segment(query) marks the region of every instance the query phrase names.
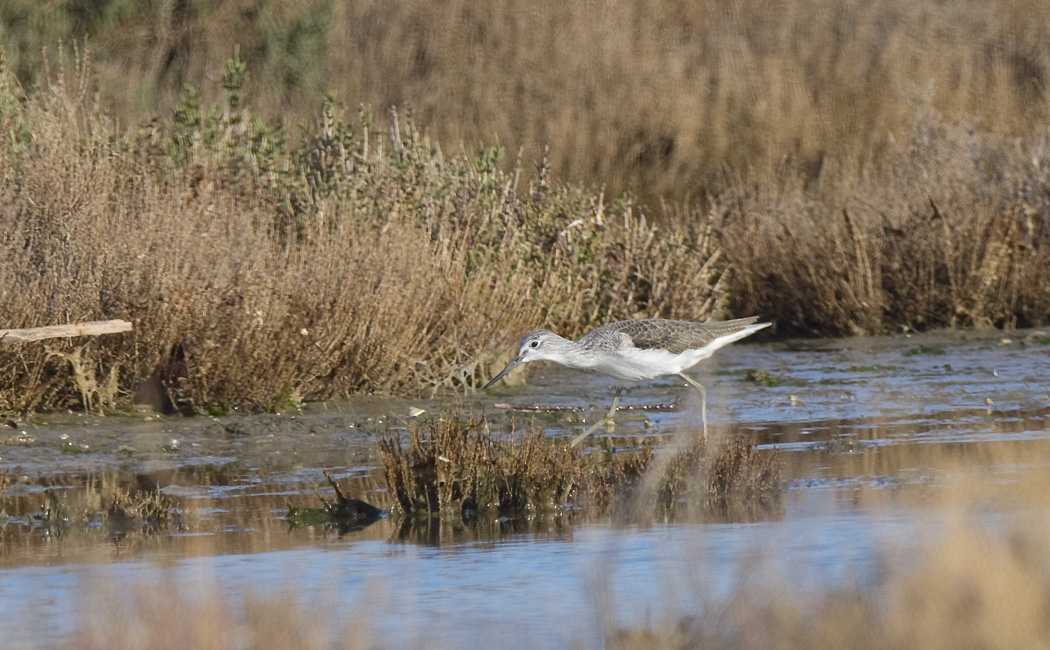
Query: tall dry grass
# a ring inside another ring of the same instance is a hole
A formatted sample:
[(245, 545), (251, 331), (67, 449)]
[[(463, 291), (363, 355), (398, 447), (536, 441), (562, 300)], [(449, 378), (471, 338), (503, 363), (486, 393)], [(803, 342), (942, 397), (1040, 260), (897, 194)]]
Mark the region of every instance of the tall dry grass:
[[(191, 410), (276, 405), (362, 391), (420, 391), (469, 386), (507, 341), (542, 323), (573, 335), (590, 322), (642, 314), (702, 318), (717, 309), (725, 267), (709, 227), (657, 231), (628, 203), (553, 182), (544, 174), (528, 185), (494, 167), (499, 151), (493, 147), (474, 157), (448, 155), (406, 119), (355, 118), (328, 102), (297, 146), (288, 144), (281, 129), (260, 122), (239, 103), (244, 66), (231, 59), (223, 75), (230, 92), (224, 104), (210, 107), (188, 93), (171, 122), (149, 124), (125, 134), (96, 102), (87, 56), (79, 56), (77, 67), (56, 69), (45, 91), (23, 95), (15, 84), (7, 83), (0, 143), (0, 206), (7, 226), (0, 236), (0, 324), (21, 327), (103, 318), (126, 318), (136, 325), (131, 335), (0, 349), (0, 409), (57, 408), (80, 402), (87, 408), (114, 408), (148, 381), (158, 385), (174, 405)], [(74, 391), (73, 370), (89, 394)]]
[(332, 89), (353, 103), (410, 107), (440, 142), (455, 146), (498, 138), (512, 152), (522, 151), (526, 161), (538, 160), (549, 145), (553, 169), (560, 176), (637, 191), (650, 198), (700, 199), (722, 187), (726, 170), (761, 168), (786, 161), (814, 180), (828, 168), (859, 160), (873, 165), (931, 109), (952, 124), (973, 124), (980, 133), (1022, 138), (1047, 126), (1050, 7), (1019, 0), (920, 3), (903, 0), (782, 0), (775, 2), (657, 0), (643, 4), (594, 0), (584, 3), (444, 0), (437, 2), (276, 2), (260, 5), (242, 0), (221, 3), (109, 2), (87, 10), (76, 4), (57, 7), (21, 0), (0, 7), (0, 33), (22, 84), (44, 84), (42, 50), (62, 39), (87, 38), (95, 50), (101, 96), (120, 118), (132, 124), (169, 110), (184, 84), (203, 88), (206, 102), (222, 98), (221, 66), (238, 43), (253, 73), (247, 95), (265, 119), (311, 120), (322, 95)]
[(849, 335), (907, 328), (923, 330), (935, 327), (1036, 327), (1050, 322), (1050, 152), (1050, 130), (1029, 140), (983, 137), (931, 117), (888, 151), (884, 159), (894, 175), (857, 174), (854, 181), (806, 189), (793, 174), (744, 175), (715, 201), (707, 217), (716, 220), (727, 258), (734, 266), (731, 287), (734, 311), (741, 313), (770, 313), (782, 333)]

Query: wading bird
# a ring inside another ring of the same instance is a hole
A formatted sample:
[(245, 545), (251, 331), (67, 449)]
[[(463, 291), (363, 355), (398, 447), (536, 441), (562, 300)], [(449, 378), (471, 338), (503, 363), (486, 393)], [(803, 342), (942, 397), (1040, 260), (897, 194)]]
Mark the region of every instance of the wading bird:
[[(576, 341), (566, 339), (547, 329), (531, 330), (521, 339), (517, 356), (482, 388), (487, 389), (520, 364), (540, 360), (548, 360), (574, 369), (597, 372), (617, 379), (627, 384), (669, 375), (679, 376), (698, 390), (702, 400), (702, 416), (705, 440), (707, 436), (706, 391), (703, 385), (683, 373), (722, 347), (752, 334), (771, 323), (757, 323), (758, 316), (740, 319), (700, 323), (665, 319), (646, 319), (619, 321), (600, 326)], [(573, 446), (580, 443), (598, 428), (613, 419), (624, 387), (622, 383), (617, 389), (610, 409), (606, 416), (572, 441)]]

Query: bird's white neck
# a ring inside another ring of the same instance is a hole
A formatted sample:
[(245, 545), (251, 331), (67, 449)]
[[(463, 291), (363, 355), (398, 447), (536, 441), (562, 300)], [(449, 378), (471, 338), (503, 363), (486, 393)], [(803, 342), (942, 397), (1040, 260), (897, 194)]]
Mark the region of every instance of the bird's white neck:
[(547, 360), (556, 362), (567, 367), (579, 370), (594, 370), (598, 364), (598, 358), (593, 351), (577, 342), (556, 335), (546, 342), (545, 349), (534, 358), (538, 360)]

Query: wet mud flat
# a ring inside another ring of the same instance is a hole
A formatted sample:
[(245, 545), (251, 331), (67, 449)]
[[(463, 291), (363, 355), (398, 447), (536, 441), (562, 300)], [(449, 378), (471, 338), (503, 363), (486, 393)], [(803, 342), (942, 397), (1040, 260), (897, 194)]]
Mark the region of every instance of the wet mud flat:
[[(334, 494), (325, 473), (348, 495), (385, 509), (394, 506), (382, 472), (377, 440), (386, 431), (408, 428), (412, 418), (440, 417), (441, 412), (482, 412), (494, 429), (537, 425), (567, 440), (606, 409), (614, 388), (605, 379), (538, 364), (523, 385), (503, 387), (491, 395), (419, 400), (373, 398), (309, 405), (300, 413), (172, 418), (140, 413), (103, 417), (59, 413), (9, 421), (0, 432), (0, 474), (7, 476), (0, 502), (0, 620), (6, 630), (26, 614), (66, 622), (17, 634), (12, 647), (62, 646), (79, 624), (68, 613), (82, 607), (85, 585), (158, 581), (221, 594), (294, 592), (303, 602), (333, 601), (337, 611), (369, 611), (368, 625), (392, 645), (438, 639), (450, 648), (515, 636), (555, 646), (598, 641), (611, 625), (645, 624), (644, 610), (690, 612), (704, 598), (730, 594), (742, 581), (741, 566), (755, 553), (762, 554), (801, 591), (872, 577), (885, 544), (912, 548), (946, 528), (950, 502), (968, 501), (991, 527), (1040, 505), (1013, 496), (1019, 484), (1050, 466), (1050, 340), (1041, 332), (990, 332), (729, 346), (695, 374), (707, 387), (713, 435), (752, 440), (761, 451), (779, 450), (784, 485), (777, 507), (759, 511), (728, 511), (720, 518), (612, 522), (577, 512), (480, 523), (438, 522), (412, 529), (395, 515), (345, 535), (319, 526), (289, 527), (288, 506), (312, 507)], [(594, 434), (590, 454), (699, 433), (699, 397), (680, 382), (661, 380), (630, 389), (614, 428)], [(113, 501), (128, 495), (156, 495), (179, 519), (163, 529), (135, 524), (116, 530), (107, 516)]]

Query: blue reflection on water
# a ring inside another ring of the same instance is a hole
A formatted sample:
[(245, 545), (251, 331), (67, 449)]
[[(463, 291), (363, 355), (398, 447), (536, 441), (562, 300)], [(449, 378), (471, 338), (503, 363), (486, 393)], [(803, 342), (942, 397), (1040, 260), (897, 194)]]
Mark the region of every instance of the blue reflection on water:
[[(666, 524), (643, 528), (582, 527), (575, 529), (571, 540), (546, 540), (527, 535), (498, 542), (430, 547), (374, 541), (344, 541), (324, 548), (306, 547), (285, 551), (182, 559), (164, 567), (142, 560), (111, 564), (16, 568), (0, 571), (0, 629), (5, 630), (3, 647), (45, 647), (68, 640), (76, 620), (69, 615), (92, 616), (92, 595), (103, 584), (134, 599), (135, 586), (150, 585), (173, 590), (191, 602), (217, 592), (236, 608), (244, 595), (296, 597), (307, 611), (325, 608), (338, 620), (359, 617), (385, 646), (476, 647), (480, 645), (566, 647), (582, 641), (597, 648), (604, 633), (617, 625), (660, 626), (668, 616), (696, 614), (701, 606), (716, 604), (748, 578), (752, 560), (760, 562), (762, 581), (776, 580), (788, 594), (874, 580), (876, 551), (888, 543), (899, 549), (915, 543), (922, 530), (933, 531), (936, 513), (894, 510), (868, 513), (815, 499), (812, 493), (800, 496), (790, 507), (794, 515), (784, 521), (747, 524)], [(113, 613), (113, 601), (101, 603), (102, 611)]]

